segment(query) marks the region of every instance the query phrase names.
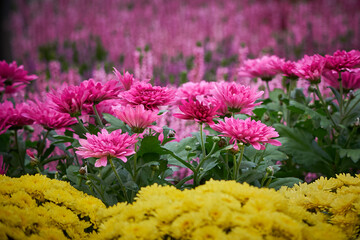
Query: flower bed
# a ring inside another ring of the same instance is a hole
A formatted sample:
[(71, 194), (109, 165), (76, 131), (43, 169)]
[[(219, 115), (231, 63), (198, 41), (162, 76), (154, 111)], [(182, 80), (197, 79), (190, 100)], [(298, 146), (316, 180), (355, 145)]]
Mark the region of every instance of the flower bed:
[(322, 178), (310, 184), (302, 184), (289, 188), (283, 188), (279, 191), (255, 187), (230, 181), (209, 181), (195, 189), (182, 191), (170, 186), (160, 186), (156, 184), (141, 189), (133, 204), (120, 203), (108, 208), (98, 199), (78, 191), (65, 182), (51, 179), (41, 175), (31, 176), (25, 175), (20, 178), (0, 177), (0, 199), (0, 238), (23, 239), (185, 239), (352, 239), (359, 237), (360, 217), (360, 176), (354, 177), (340, 173), (336, 178)]

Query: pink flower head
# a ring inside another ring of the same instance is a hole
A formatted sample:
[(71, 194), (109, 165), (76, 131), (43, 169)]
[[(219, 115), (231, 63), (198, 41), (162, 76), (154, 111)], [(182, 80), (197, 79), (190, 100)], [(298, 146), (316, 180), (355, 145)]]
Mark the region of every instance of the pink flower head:
[[(359, 89), (360, 87), (360, 69), (355, 69), (349, 71), (341, 72), (342, 82), (343, 88), (346, 90), (352, 90)], [(322, 75), (326, 83), (333, 87), (338, 89), (340, 88), (338, 79), (339, 77), (339, 73), (334, 70), (330, 70), (328, 71), (324, 71)]]
[(184, 100), (181, 101), (183, 105), (179, 105), (179, 109), (183, 112), (181, 113), (177, 113), (173, 114), (174, 117), (187, 120), (194, 120), (197, 121), (195, 122), (212, 124), (213, 122), (213, 118), (216, 117), (218, 107), (219, 106), (215, 104), (210, 102), (200, 101), (193, 101), (192, 99), (188, 99), (188, 101)]
[(284, 61), (280, 67), (281, 72), (287, 77), (291, 79), (295, 80), (299, 78), (298, 75), (298, 70), (297, 70), (295, 62), (291, 61)]
[(277, 146), (281, 146), (281, 142), (277, 140), (271, 139), (279, 136), (275, 129), (264, 124), (259, 121), (252, 120), (248, 118), (244, 120), (242, 119), (234, 119), (233, 117), (229, 118), (225, 117), (224, 122), (220, 122), (216, 124), (209, 126), (214, 130), (222, 133), (220, 136), (230, 137), (230, 143), (237, 142), (242, 142), (245, 144), (251, 144), (255, 149), (260, 150), (265, 150), (265, 144), (268, 143)]
[(38, 100), (33, 101), (35, 102), (29, 102), (29, 108), (24, 110), (26, 111), (21, 115), (28, 117), (30, 119), (34, 120), (36, 124), (40, 124), (41, 125), (46, 129), (58, 129), (62, 128), (67, 127), (76, 123), (75, 119), (69, 116), (69, 114), (61, 113), (53, 109), (50, 104), (46, 102), (42, 102)]
[(360, 66), (360, 51), (354, 50), (353, 50), (349, 52), (337, 50), (332, 56), (328, 55), (325, 56), (325, 62), (326, 60), (325, 68), (329, 70), (333, 70), (337, 72), (345, 71), (345, 70), (353, 68), (356, 68)]
[(120, 97), (122, 101), (125, 105), (128, 104), (136, 106), (137, 105), (144, 105), (144, 108), (148, 110), (156, 110), (160, 106), (168, 105), (174, 98), (176, 90), (165, 87), (161, 87), (157, 86), (153, 87), (150, 83), (141, 83), (141, 82), (133, 86), (130, 90), (120, 93)]
[(52, 108), (53, 108), (59, 112), (64, 113), (68, 113), (69, 115), (73, 117), (82, 115), (81, 114), (81, 113), (83, 105), (88, 98), (89, 93), (83, 88), (79, 86), (66, 86), (65, 88), (59, 91), (52, 90), (52, 92), (47, 95), (48, 97), (51, 101)]
[(118, 158), (125, 162), (127, 161), (126, 155), (127, 157), (135, 153), (133, 149), (128, 148), (137, 142), (136, 135), (129, 136), (128, 133), (122, 134), (121, 129), (113, 131), (109, 134), (106, 129), (102, 129), (101, 133), (94, 135), (87, 133), (86, 136), (87, 139), (80, 139), (79, 142), (81, 146), (76, 151), (79, 155), (85, 158), (91, 158), (89, 157), (99, 158), (95, 163), (95, 167), (107, 166), (107, 158), (109, 157), (113, 158), (114, 157)]
[(306, 55), (300, 60), (296, 63), (296, 67), (298, 70), (298, 76), (315, 84), (319, 83), (321, 80), (321, 76), (325, 65), (325, 61), (323, 57), (317, 54), (316, 54), (312, 56), (309, 56)]
[(247, 114), (251, 114), (252, 109), (256, 106), (260, 105), (262, 102), (254, 103), (258, 98), (262, 96), (263, 91), (257, 92), (256, 90), (234, 82), (222, 82), (217, 84), (213, 92), (216, 99), (220, 102), (226, 105), (225, 112), (220, 112), (224, 115), (230, 112), (237, 113)]
[(95, 82), (93, 79), (91, 79), (84, 81), (80, 84), (80, 88), (86, 89), (84, 90), (88, 92), (87, 98), (84, 103), (97, 104), (102, 101), (112, 99), (116, 99), (121, 90), (121, 88), (116, 80), (112, 80), (108, 81), (103, 85), (103, 84), (99, 82)]
[(280, 67), (284, 61), (284, 60), (274, 55), (270, 56), (264, 56), (260, 58), (254, 59), (250, 59), (246, 60), (240, 68), (238, 74), (241, 77), (246, 76), (244, 77), (249, 77), (260, 78), (265, 81), (269, 81), (273, 79), (280, 71)]
[(177, 104), (181, 104), (181, 101), (184, 100), (190, 99), (195, 100), (199, 96), (205, 96), (203, 97), (211, 96), (211, 90), (213, 90), (215, 86), (214, 82), (211, 82), (201, 81), (199, 82), (188, 82), (184, 84), (180, 87), (178, 88), (176, 96), (177, 101), (176, 99)]
[(124, 107), (120, 106), (117, 106), (113, 107), (114, 115), (118, 118), (124, 122), (130, 127), (131, 127), (132, 131), (136, 133), (142, 133), (146, 128), (150, 127), (154, 129), (155, 131), (159, 131), (161, 128), (154, 126), (151, 125), (161, 117), (161, 115), (158, 115), (158, 111), (146, 110), (143, 105), (138, 105), (134, 107), (130, 105), (128, 105)]
[(20, 128), (26, 125), (32, 125), (34, 121), (28, 117), (24, 116), (24, 114), (28, 108), (28, 107), (27, 103), (16, 104), (15, 109), (13, 103), (9, 101), (5, 101), (5, 102), (0, 104), (0, 134), (3, 134), (8, 129), (11, 127), (18, 128)]
[(16, 62), (15, 61), (9, 64), (4, 61), (0, 61), (0, 92), (11, 93), (13, 93), (24, 88), (26, 85), (30, 83), (30, 81), (34, 80), (38, 77), (35, 75), (27, 75), (28, 72), (24, 70), (23, 66), (22, 65), (18, 67)]
[(133, 75), (126, 71), (126, 72), (124, 71), (122, 76), (121, 74), (115, 67), (113, 71), (115, 75), (122, 84), (125, 90), (130, 90), (131, 87), (136, 80), (135, 79), (133, 76)]

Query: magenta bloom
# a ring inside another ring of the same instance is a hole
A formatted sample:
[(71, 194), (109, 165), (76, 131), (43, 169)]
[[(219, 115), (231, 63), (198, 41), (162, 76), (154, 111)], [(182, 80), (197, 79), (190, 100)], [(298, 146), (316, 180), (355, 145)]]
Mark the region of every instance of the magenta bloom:
[(136, 81), (132, 74), (126, 71), (126, 72), (124, 71), (122, 76), (121, 74), (115, 67), (113, 71), (115, 75), (122, 84), (125, 90), (129, 90), (135, 81)]
[(212, 124), (213, 122), (213, 118), (216, 117), (218, 106), (213, 103), (209, 102), (199, 101), (194, 101), (191, 99), (187, 100), (189, 101), (183, 100), (181, 101), (182, 105), (179, 105), (179, 109), (183, 112), (181, 113), (177, 113), (173, 114), (174, 117), (187, 120), (193, 120), (197, 121), (195, 122)]
[(101, 101), (118, 98), (118, 94), (120, 93), (121, 89), (121, 88), (116, 80), (111, 80), (107, 82), (103, 85), (103, 84), (99, 82), (95, 82), (92, 78), (88, 80), (84, 81), (80, 84), (80, 88), (82, 88), (86, 91), (88, 92), (87, 99), (86, 97), (85, 103), (96, 104), (100, 103)]
[(291, 61), (284, 61), (280, 67), (280, 69), (284, 76), (288, 77), (289, 78), (294, 80), (299, 78), (298, 73), (298, 71), (295, 62)]
[(252, 120), (248, 117), (246, 120), (230, 118), (225, 118), (225, 120), (218, 123), (210, 126), (214, 130), (222, 133), (220, 136), (230, 137), (230, 143), (237, 142), (242, 142), (245, 144), (251, 144), (255, 149), (260, 150), (265, 150), (265, 144), (268, 143), (277, 146), (281, 146), (281, 142), (272, 138), (278, 137), (279, 135), (275, 130), (275, 129), (264, 124), (259, 121)]
[(224, 108), (226, 112), (220, 112), (224, 115), (230, 112), (237, 113), (247, 114), (251, 114), (251, 112), (255, 106), (261, 105), (261, 102), (255, 103), (258, 98), (262, 96), (263, 91), (258, 92), (252, 88), (239, 84), (232, 82), (231, 83), (227, 82), (222, 82), (217, 84), (213, 93), (215, 98), (221, 103), (225, 104), (228, 109)]
[(169, 88), (156, 86), (154, 88), (151, 84), (145, 83), (138, 83), (140, 84), (133, 85), (131, 89), (125, 92), (120, 93), (120, 97), (124, 105), (128, 104), (136, 106), (137, 105), (144, 105), (144, 108), (148, 110), (157, 110), (159, 106), (167, 105), (174, 99), (176, 90), (170, 89)]
[(13, 103), (9, 101), (6, 101), (0, 104), (0, 134), (6, 133), (4, 132), (11, 127), (17, 128), (21, 128), (26, 125), (32, 125), (34, 121), (31, 119), (23, 115), (28, 110), (28, 105), (25, 103), (17, 104), (14, 109), (14, 107)]
[(176, 94), (177, 104), (181, 104), (181, 101), (184, 100), (191, 99), (195, 101), (198, 96), (202, 96), (206, 97), (208, 96), (212, 96), (211, 92), (214, 88), (215, 86), (214, 82), (211, 82), (202, 81), (198, 82), (188, 82), (179, 87)]
[(125, 162), (127, 161), (126, 155), (127, 157), (135, 153), (133, 149), (128, 148), (137, 142), (136, 137), (138, 136), (136, 135), (129, 136), (128, 133), (122, 134), (120, 129), (112, 132), (111, 131), (110, 135), (106, 129), (102, 129), (101, 133), (94, 135), (87, 133), (86, 136), (87, 139), (80, 139), (79, 142), (81, 146), (76, 151), (79, 155), (85, 158), (91, 158), (89, 157), (99, 158), (95, 163), (95, 167), (107, 166), (107, 158), (109, 157), (113, 158), (114, 157), (118, 158)]
[(254, 59), (250, 59), (246, 60), (240, 68), (238, 74), (241, 77), (246, 76), (244, 77), (249, 77), (260, 78), (265, 81), (269, 81), (273, 79), (280, 71), (280, 66), (283, 64), (284, 60), (274, 55), (270, 56), (264, 56), (260, 58)]
[(162, 129), (151, 124), (158, 120), (161, 116), (162, 115), (158, 115), (158, 111), (146, 110), (143, 105), (138, 105), (134, 107), (130, 105), (128, 105), (124, 107), (120, 106), (113, 107), (114, 115), (118, 118), (124, 122), (130, 127), (131, 127), (132, 131), (136, 133), (142, 133), (145, 129), (149, 127), (155, 129), (153, 130), (158, 131)]
[[(355, 69), (349, 71), (341, 72), (342, 82), (343, 88), (346, 90), (352, 90), (359, 89), (360, 87), (360, 69)], [(322, 75), (326, 83), (333, 87), (338, 89), (340, 88), (338, 78), (339, 78), (339, 74), (335, 70), (329, 71), (324, 71)]]
[(305, 55), (303, 58), (296, 63), (296, 67), (298, 70), (298, 76), (315, 84), (319, 83), (321, 80), (321, 76), (325, 65), (325, 61), (323, 57), (317, 54), (316, 55), (310, 56)]
[(46, 102), (42, 102), (38, 100), (35, 100), (35, 102), (29, 102), (29, 108), (24, 110), (26, 111), (22, 114), (22, 115), (27, 117), (35, 121), (35, 123), (42, 125), (45, 129), (58, 129), (70, 126), (71, 125), (76, 124), (76, 120), (73, 118), (68, 115), (70, 114), (61, 113), (51, 108), (50, 104)]
[(53, 108), (59, 112), (63, 113), (67, 113), (71, 115), (70, 116), (74, 117), (76, 116), (80, 116), (83, 105), (88, 98), (89, 93), (83, 88), (79, 86), (68, 86), (63, 89), (59, 91), (59, 90), (55, 91), (54, 89), (51, 93), (48, 93), (48, 97), (52, 102), (51, 101), (52, 108)]
[(328, 55), (325, 56), (325, 62), (326, 60), (325, 68), (329, 70), (333, 70), (337, 72), (339, 72), (354, 68), (360, 67), (360, 51), (354, 50), (353, 50), (349, 52), (337, 50), (332, 56)]
[(22, 65), (18, 67), (16, 62), (15, 61), (9, 64), (4, 61), (0, 61), (0, 92), (11, 93), (13, 93), (24, 88), (26, 85), (30, 83), (30, 81), (34, 80), (38, 77), (35, 75), (27, 75), (28, 72), (24, 70), (23, 66)]

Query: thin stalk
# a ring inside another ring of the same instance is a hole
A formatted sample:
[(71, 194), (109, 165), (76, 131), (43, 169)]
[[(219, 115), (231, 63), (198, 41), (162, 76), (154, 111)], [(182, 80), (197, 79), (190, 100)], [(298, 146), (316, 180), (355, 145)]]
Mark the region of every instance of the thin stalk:
[(269, 174), (268, 175), (267, 171), (261, 182), (261, 187), (263, 187), (266, 180)]
[(239, 147), (241, 152), (240, 154), (236, 165), (235, 178), (234, 180), (236, 181), (237, 180), (237, 176), (239, 171), (241, 162), (243, 157), (245, 147), (243, 146), (245, 145), (240, 145), (239, 143)]
[[(290, 121), (290, 112), (287, 108), (286, 113), (286, 122), (287, 126), (291, 126)], [(289, 84), (287, 84), (287, 95), (289, 100), (289, 104), (290, 104), (291, 92), (290, 90), (291, 80)]]
[(351, 139), (353, 136), (357, 131), (357, 127), (353, 127), (353, 128), (345, 144), (344, 148), (347, 148), (350, 143)]
[(100, 190), (98, 187), (97, 189), (97, 187), (90, 178), (88, 178), (91, 182), (93, 187), (94, 187), (96, 191), (100, 194), (101, 200), (107, 205), (105, 201), (104, 195), (103, 194)]
[(15, 139), (13, 140), (15, 140), (15, 144), (19, 155), (19, 162), (21, 167), (23, 171), (25, 171), (24, 160), (24, 159), (20, 151), (18, 137), (18, 129), (15, 129), (15, 136), (14, 134)]
[[(347, 111), (345, 115), (346, 115), (352, 111), (357, 105), (360, 101), (360, 99), (354, 104), (353, 105), (348, 111)], [(346, 107), (347, 109), (348, 104)]]
[(194, 172), (194, 185), (196, 185), (196, 187), (199, 183), (199, 179), (197, 179), (198, 171), (199, 173), (200, 168), (205, 161), (206, 160), (212, 155), (215, 149), (216, 145), (216, 143), (213, 143), (212, 149), (211, 150), (209, 154), (203, 158), (201, 159)]
[(322, 97), (321, 93), (320, 92), (318, 84), (315, 84), (316, 88), (316, 93), (319, 99), (324, 107), (324, 109), (332, 123), (335, 129), (338, 131), (338, 128), (331, 115), (330, 112), (329, 112), (326, 104)]
[(108, 159), (111, 165), (113, 172), (114, 172), (117, 179), (124, 194), (125, 198), (129, 203), (130, 201), (128, 197), (127, 192), (121, 179), (116, 170), (115, 166), (111, 157), (108, 157)]
[(236, 154), (233, 154), (233, 180), (237, 181), (236, 180), (236, 172), (235, 174), (237, 167)]
[(203, 123), (198, 124), (200, 125), (200, 131), (201, 145), (203, 157), (204, 158), (206, 154), (205, 146), (203, 138)]
[(266, 83), (266, 87), (270, 98), (270, 92), (269, 81), (265, 81)]
[(96, 106), (95, 102), (92, 106), (94, 112), (96, 117), (96, 119), (101, 128), (104, 128), (104, 126), (101, 119), (99, 114), (96, 108)]
[(339, 72), (339, 79), (338, 77), (340, 92), (340, 100), (339, 104), (340, 118), (342, 118), (343, 114), (343, 90), (342, 79), (341, 72)]
[(133, 178), (134, 182), (136, 182), (137, 172), (137, 143), (135, 143), (134, 148), (135, 153), (134, 155), (134, 159), (133, 157), (134, 161), (134, 169)]
[(77, 115), (76, 118), (80, 126), (85, 132), (89, 133), (89, 130), (86, 128), (85, 127), (83, 123), (79, 118)]
[(52, 130), (47, 130), (47, 132), (45, 134), (39, 147), (38, 158), (40, 159), (42, 157), (46, 143), (46, 140), (49, 134), (49, 132)]

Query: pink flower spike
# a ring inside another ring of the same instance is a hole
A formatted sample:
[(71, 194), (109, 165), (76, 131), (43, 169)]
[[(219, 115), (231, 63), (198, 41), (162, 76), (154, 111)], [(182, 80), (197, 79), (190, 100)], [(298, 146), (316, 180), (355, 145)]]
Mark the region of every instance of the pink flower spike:
[(113, 71), (115, 75), (122, 84), (125, 90), (130, 90), (130, 89), (132, 85), (135, 81), (135, 77), (134, 79), (133, 75), (126, 71), (123, 72), (123, 76), (114, 66), (114, 71)]
[(262, 102), (255, 103), (255, 101), (263, 95), (264, 91), (257, 92), (256, 90), (246, 86), (232, 82), (231, 83), (227, 82), (221, 82), (216, 85), (214, 92), (214, 97), (220, 102), (226, 105), (225, 109), (222, 108), (221, 115), (225, 115), (230, 112), (237, 113), (247, 114), (251, 114), (254, 107), (260, 105)]
[(159, 106), (169, 105), (174, 99), (176, 90), (165, 87), (161, 87), (157, 86), (153, 87), (151, 84), (145, 83), (140, 82), (132, 87), (130, 90), (123, 92), (119, 95), (121, 100), (124, 105), (129, 104), (134, 106), (139, 105), (144, 105), (144, 108), (148, 110), (157, 110)]
[(22, 89), (33, 80), (37, 79), (37, 75), (27, 75), (28, 72), (24, 70), (22, 65), (18, 67), (16, 62), (15, 61), (9, 64), (4, 61), (0, 61), (0, 92), (4, 92), (10, 94)]
[(241, 142), (252, 145), (255, 149), (260, 150), (265, 149), (266, 142), (275, 146), (281, 146), (281, 142), (272, 138), (278, 137), (279, 135), (275, 130), (275, 129), (264, 124), (259, 121), (252, 120), (248, 117), (246, 120), (230, 118), (225, 117), (224, 123), (222, 121), (217, 124), (209, 126), (216, 131), (221, 132), (221, 136), (230, 137), (230, 143), (236, 143)]
[(360, 51), (356, 50), (353, 50), (349, 52), (337, 50), (332, 56), (328, 55), (325, 56), (325, 62), (326, 60), (325, 68), (329, 70), (333, 70), (337, 72), (345, 71), (349, 69), (356, 68), (360, 67)]
[(59, 91), (52, 90), (52, 92), (47, 95), (48, 97), (51, 101), (52, 108), (56, 110), (61, 113), (66, 113), (71, 114), (69, 115), (73, 117), (80, 116), (81, 114), (82, 108), (90, 93), (83, 88), (79, 86), (66, 86), (65, 88)]
[[(161, 116), (162, 115), (158, 115), (158, 111), (146, 110), (143, 105), (138, 105), (134, 107), (130, 105), (128, 105), (124, 107), (120, 106), (117, 106), (113, 107), (114, 115), (118, 118), (124, 122), (130, 127), (131, 127), (132, 131), (136, 133), (142, 133), (146, 128), (151, 127), (153, 122), (157, 121)], [(158, 132), (160, 130), (156, 128), (155, 128)]]
[(107, 82), (103, 85), (103, 84), (99, 82), (95, 82), (93, 78), (88, 80), (84, 81), (80, 84), (80, 88), (82, 88), (86, 91), (88, 92), (87, 99), (86, 97), (85, 103), (93, 104), (97, 104), (105, 100), (114, 99), (118, 98), (118, 94), (120, 93), (121, 89), (121, 88), (116, 80), (111, 80)]
[(177, 113), (173, 114), (174, 117), (187, 120), (194, 120), (197, 121), (195, 122), (212, 124), (213, 122), (213, 118), (218, 117), (216, 116), (219, 106), (215, 104), (210, 102), (198, 101), (194, 101), (191, 99), (187, 100), (189, 101), (183, 100), (181, 101), (182, 105), (179, 106), (179, 109), (183, 112), (181, 113)]
[(299, 77), (304, 79), (310, 81), (310, 83), (316, 84), (320, 82), (322, 73), (325, 66), (325, 62), (324, 57), (321, 56), (317, 54), (316, 55), (310, 56), (305, 55), (303, 58), (296, 63), (296, 67), (298, 71), (298, 75)]
[(120, 159), (125, 162), (127, 161), (126, 155), (127, 157), (135, 153), (133, 149), (128, 149), (137, 142), (136, 135), (129, 136), (129, 133), (122, 134), (120, 129), (112, 132), (111, 131), (110, 135), (106, 129), (102, 129), (101, 133), (94, 135), (87, 133), (86, 136), (87, 139), (80, 139), (79, 142), (81, 146), (77, 149), (76, 153), (85, 158), (93, 157), (98, 159), (95, 164), (95, 167), (106, 166), (107, 162), (107, 157), (115, 157)]

